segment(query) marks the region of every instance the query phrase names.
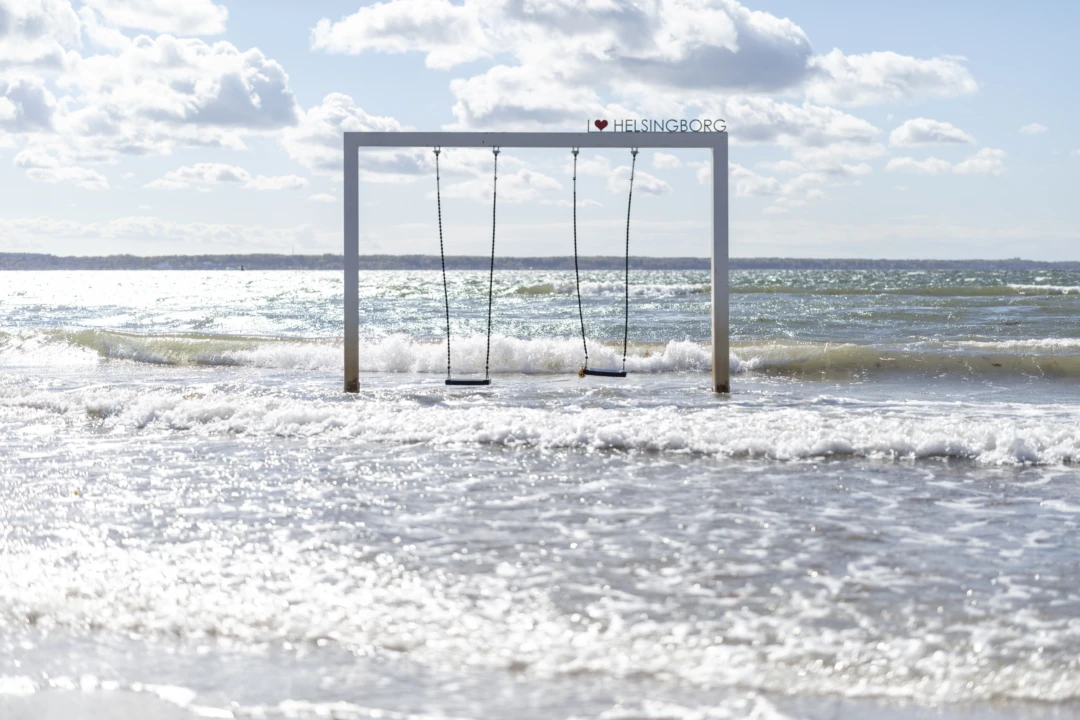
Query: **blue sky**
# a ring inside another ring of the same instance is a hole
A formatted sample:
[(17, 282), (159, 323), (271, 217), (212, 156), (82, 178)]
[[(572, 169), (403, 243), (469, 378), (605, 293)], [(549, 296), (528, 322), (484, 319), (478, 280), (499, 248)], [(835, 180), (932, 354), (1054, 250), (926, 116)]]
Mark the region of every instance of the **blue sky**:
[[(731, 253), (736, 256), (1079, 259), (1080, 211), (1073, 197), (1080, 172), (1080, 134), (1075, 129), (1080, 4), (1073, 3), (937, 2), (876, 3), (756, 0), (391, 0), (380, 3), (337, 0), (0, 0), (0, 250), (63, 254), (269, 252), (341, 252), (340, 133), (361, 129), (577, 130), (594, 117), (725, 117), (731, 134)], [(704, 152), (656, 153), (645, 149), (639, 157), (631, 251), (656, 255), (707, 255), (709, 244), (709, 176)], [(437, 253), (431, 153), (422, 150), (364, 154), (361, 190), (362, 253)], [(515, 255), (567, 254), (571, 248), (569, 151), (506, 151), (500, 158), (500, 252)], [(443, 161), (448, 252), (481, 254), (490, 240), (490, 154), (448, 150)], [(579, 176), (581, 243), (586, 254), (621, 252), (628, 152), (585, 152)]]

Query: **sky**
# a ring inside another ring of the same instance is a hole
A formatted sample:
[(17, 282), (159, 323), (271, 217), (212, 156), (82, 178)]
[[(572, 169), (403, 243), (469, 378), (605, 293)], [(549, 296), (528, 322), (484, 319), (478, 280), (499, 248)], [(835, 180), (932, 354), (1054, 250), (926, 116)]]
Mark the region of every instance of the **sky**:
[[(581, 131), (591, 118), (723, 118), (730, 133), (730, 254), (735, 257), (1005, 258), (1080, 260), (1080, 133), (1071, 124), (1080, 111), (1077, 42), (1080, 2), (770, 0), (171, 0), (0, 0), (0, 252), (44, 252), (64, 255), (342, 252), (342, 132), (364, 130)], [(707, 152), (641, 150), (635, 170), (630, 252), (637, 255), (708, 256), (710, 248), (711, 168)], [(361, 152), (361, 254), (438, 253), (433, 152), (423, 148)], [(499, 159), (498, 253), (509, 255), (565, 255), (571, 253), (571, 154), (567, 150), (504, 150)], [(448, 254), (485, 254), (491, 241), (491, 152), (447, 148), (440, 157), (444, 224)], [(624, 244), (630, 152), (581, 150), (578, 173), (579, 240), (582, 254), (620, 254)]]

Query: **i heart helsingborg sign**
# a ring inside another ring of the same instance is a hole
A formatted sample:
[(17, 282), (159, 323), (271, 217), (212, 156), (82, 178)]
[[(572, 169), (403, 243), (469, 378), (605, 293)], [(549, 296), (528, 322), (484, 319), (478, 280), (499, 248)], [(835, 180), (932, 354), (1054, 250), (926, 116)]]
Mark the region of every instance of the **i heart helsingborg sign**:
[(670, 133), (681, 132), (727, 132), (727, 127), (725, 119), (637, 119), (615, 120), (611, 123), (605, 119), (596, 119), (587, 125), (588, 132), (602, 132), (612, 123), (612, 132), (666, 132)]

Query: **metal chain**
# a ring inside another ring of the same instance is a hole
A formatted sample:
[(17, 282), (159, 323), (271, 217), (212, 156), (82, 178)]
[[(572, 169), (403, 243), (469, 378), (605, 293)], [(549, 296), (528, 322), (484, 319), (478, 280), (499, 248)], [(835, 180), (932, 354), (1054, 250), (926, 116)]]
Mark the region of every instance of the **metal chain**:
[(442, 268), (442, 277), (444, 290), (447, 355), (447, 379), (451, 378), (450, 322), (450, 314), (448, 290), (441, 213), (441, 192), (439, 166), (439, 156), (442, 148), (434, 147), (436, 170), (437, 192), (438, 224), (440, 249), (440, 256)]
[(583, 314), (581, 293), (580, 286), (580, 278), (578, 254), (576, 211), (577, 207), (576, 198), (576, 170), (579, 151), (578, 147), (571, 150), (574, 158), (573, 163), (573, 239), (576, 287), (577, 299), (584, 355), (584, 362), (583, 369), (588, 367), (588, 354), (586, 336), (586, 331)]
[(497, 147), (493, 148), (494, 160), (493, 195), (492, 224), (492, 240), (489, 281), (487, 344), (485, 363), (485, 378), (489, 378), (492, 319), (493, 291), (493, 277), (495, 257), (496, 225), (497, 185), (497, 163), (500, 150)]
[(625, 279), (624, 283), (625, 291), (624, 318), (624, 337), (622, 367), (622, 371), (625, 372), (628, 340), (629, 294), (629, 252), (630, 230), (630, 213), (632, 198), (633, 183), (636, 164), (636, 160), (639, 150), (636, 148), (632, 148), (632, 163), (629, 187), (626, 232), (625, 265)]

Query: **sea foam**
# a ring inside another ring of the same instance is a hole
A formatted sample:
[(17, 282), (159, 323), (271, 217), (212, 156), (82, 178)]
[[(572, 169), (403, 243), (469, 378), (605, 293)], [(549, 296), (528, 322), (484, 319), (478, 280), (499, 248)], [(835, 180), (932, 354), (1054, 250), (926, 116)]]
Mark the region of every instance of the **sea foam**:
[[(1080, 378), (1080, 338), (1037, 338), (995, 341), (918, 341), (877, 345), (779, 340), (733, 342), (728, 365), (732, 373), (760, 373), (811, 378), (893, 372), (929, 375), (989, 375)], [(202, 334), (148, 335), (101, 330), (0, 333), (0, 366), (43, 366), (90, 365), (104, 360), (166, 366), (229, 366), (341, 372), (344, 364), (341, 339), (286, 339)], [(495, 334), (489, 347), (485, 335), (452, 337), (452, 366), (456, 374), (481, 374), (488, 362), (493, 373), (556, 374), (575, 372), (585, 362), (581, 341), (576, 338), (521, 338)], [(360, 338), (360, 367), (363, 372), (443, 374), (446, 370), (445, 340), (395, 335)], [(633, 373), (707, 372), (711, 366), (711, 345), (689, 340), (674, 340), (664, 343), (631, 342), (628, 347), (625, 369)], [(601, 368), (622, 368), (622, 343), (588, 341), (590, 366)]]
[(193, 392), (110, 387), (60, 392), (23, 390), (17, 386), (0, 386), (0, 411), (19, 412), (24, 422), (74, 424), (123, 431), (320, 438), (336, 442), (450, 445), (494, 445), (503, 447), (696, 454), (726, 458), (758, 458), (788, 461), (835, 457), (858, 457), (890, 460), (956, 458), (989, 465), (1070, 464), (1080, 461), (1080, 422), (1069, 406), (988, 405), (909, 403), (888, 406), (820, 403), (802, 407), (761, 407), (751, 403), (712, 408), (591, 406), (580, 396), (554, 408), (500, 405), (497, 398), (462, 405), (455, 394), (435, 382), (417, 386), (396, 398), (381, 391), (350, 401), (217, 391)]

